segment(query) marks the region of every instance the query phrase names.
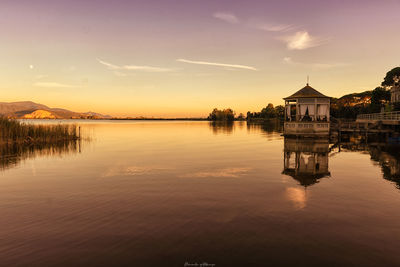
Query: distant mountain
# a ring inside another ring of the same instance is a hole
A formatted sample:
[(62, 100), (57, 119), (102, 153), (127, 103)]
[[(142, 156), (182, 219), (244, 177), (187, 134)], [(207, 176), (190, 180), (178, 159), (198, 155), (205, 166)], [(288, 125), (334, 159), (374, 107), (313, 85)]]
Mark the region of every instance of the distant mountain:
[(51, 108), (45, 105), (36, 103), (29, 101), (22, 101), (20, 102), (0, 102), (0, 115), (12, 118), (37, 119), (108, 119), (112, 117), (110, 116), (101, 114), (93, 112), (89, 112), (83, 113), (75, 112), (64, 109), (58, 108)]

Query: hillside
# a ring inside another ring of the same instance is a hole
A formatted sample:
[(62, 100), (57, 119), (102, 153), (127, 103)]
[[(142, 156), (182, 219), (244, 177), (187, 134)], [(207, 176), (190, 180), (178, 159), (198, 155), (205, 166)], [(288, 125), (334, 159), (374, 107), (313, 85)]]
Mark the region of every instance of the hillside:
[(350, 107), (357, 106), (365, 106), (370, 104), (371, 102), (372, 92), (374, 91), (363, 91), (365, 92), (358, 93), (354, 93), (342, 96), (343, 97), (337, 98), (332, 98), (332, 106), (352, 106)]
[(43, 110), (37, 110), (29, 114), (26, 114), (21, 118), (26, 119), (56, 119), (57, 117), (49, 111)]
[(81, 113), (59, 108), (51, 108), (45, 105), (28, 101), (22, 101), (20, 102), (0, 102), (0, 115), (11, 118), (38, 119), (107, 119), (111, 118), (111, 116), (99, 114), (100, 113), (90, 112)]

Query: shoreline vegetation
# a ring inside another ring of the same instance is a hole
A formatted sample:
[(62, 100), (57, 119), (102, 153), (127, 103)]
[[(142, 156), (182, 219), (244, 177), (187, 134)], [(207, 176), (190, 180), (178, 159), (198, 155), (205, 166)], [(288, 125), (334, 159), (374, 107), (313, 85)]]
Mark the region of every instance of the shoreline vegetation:
[(31, 124), (22, 122), (12, 119), (0, 117), (0, 171), (17, 165), (22, 161), (29, 158), (33, 158), (38, 156), (55, 155), (62, 155), (72, 153), (80, 153), (81, 149), (81, 144), (80, 127), (73, 124), (55, 124), (51, 125)]
[(0, 117), (0, 145), (15, 144), (24, 144), (28, 145), (33, 144), (47, 144), (80, 140), (80, 129), (77, 125), (71, 124), (43, 125), (29, 124), (15, 120), (2, 117)]

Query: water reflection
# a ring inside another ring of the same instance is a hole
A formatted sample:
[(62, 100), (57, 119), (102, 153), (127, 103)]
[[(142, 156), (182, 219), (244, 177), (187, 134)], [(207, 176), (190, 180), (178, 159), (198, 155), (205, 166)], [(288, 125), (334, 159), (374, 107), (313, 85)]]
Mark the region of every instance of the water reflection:
[(293, 203), (295, 208), (298, 209), (302, 209), (306, 207), (307, 201), (307, 192), (305, 189), (294, 187), (290, 187), (286, 188), (286, 197)]
[(280, 121), (276, 120), (268, 120), (270, 121), (259, 122), (255, 122), (237, 121), (233, 122), (225, 121), (215, 121), (209, 122), (209, 126), (212, 131), (215, 135), (220, 134), (226, 134), (231, 135), (236, 129), (241, 130), (246, 127), (248, 133), (257, 133), (261, 132), (269, 135), (283, 132), (283, 125)]
[(290, 176), (299, 182), (301, 185), (306, 187), (318, 183), (318, 180), (324, 177), (330, 176), (329, 167), (329, 140), (304, 140), (285, 138), (284, 141), (284, 169), (282, 173)]
[(248, 132), (257, 131), (261, 130), (265, 133), (272, 133), (276, 132), (281, 133), (283, 130), (283, 123), (277, 120), (270, 120), (261, 123), (253, 122), (247, 122), (247, 128)]
[(21, 163), (24, 160), (40, 156), (59, 156), (67, 154), (72, 154), (77, 153), (81, 151), (81, 140), (70, 140), (68, 141), (64, 141), (52, 143), (31, 144), (29, 145), (23, 143), (19, 143), (9, 144), (7, 143), (0, 145), (0, 170), (3, 170), (14, 167)]
[[(215, 135), (218, 134), (232, 134), (234, 130), (235, 123), (231, 121), (213, 121), (209, 123), (209, 126), (212, 131)], [(243, 123), (242, 121), (241, 123)]]
[(389, 144), (384, 140), (367, 143), (360, 138), (356, 136), (352, 136), (349, 142), (342, 143), (338, 143), (336, 146), (339, 152), (352, 151), (357, 151), (361, 153), (366, 153), (370, 154), (372, 161), (379, 163), (384, 180), (385, 179), (396, 183), (396, 187), (400, 189), (400, 146), (398, 145)]
[[(248, 126), (235, 122), (233, 126), (213, 125), (208, 122), (93, 121), (84, 128), (93, 129), (93, 140), (79, 156), (64, 156), (62, 161), (50, 156), (5, 172), (0, 182), (0, 206), (1, 266), (184, 266), (186, 262), (208, 262), (217, 266), (316, 266), (320, 265), (335, 266), (399, 266), (400, 258), (398, 251), (400, 244), (400, 191), (382, 177), (378, 163), (371, 164), (368, 152), (346, 152), (327, 158), (328, 148), (327, 142), (284, 139), (279, 133), (268, 133), (259, 126)], [(291, 176), (282, 174), (282, 160), (290, 155), (289, 162), (296, 161), (296, 153), (298, 162), (288, 166)], [(318, 185), (302, 187), (304, 173), (313, 178), (311, 184), (320, 181)], [(333, 179), (320, 178), (325, 166), (325, 173), (332, 172)], [(227, 135), (225, 128), (233, 130)]]
[(381, 167), (384, 179), (395, 182), (398, 189), (400, 189), (400, 146), (371, 146), (369, 151), (371, 156), (371, 159), (379, 163)]

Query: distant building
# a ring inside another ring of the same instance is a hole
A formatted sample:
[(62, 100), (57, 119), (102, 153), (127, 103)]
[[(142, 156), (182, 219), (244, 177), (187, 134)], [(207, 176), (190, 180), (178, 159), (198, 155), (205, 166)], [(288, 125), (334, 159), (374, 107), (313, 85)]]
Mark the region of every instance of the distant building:
[(391, 96), (391, 102), (393, 103), (400, 102), (400, 77), (396, 76), (393, 78), (394, 82), (393, 85), (392, 85), (390, 90)]
[(285, 112), (284, 135), (287, 136), (291, 135), (300, 136), (328, 136), (330, 129), (330, 97), (324, 95), (313, 88), (307, 83), (307, 85), (289, 97), (284, 98), (285, 102)]

